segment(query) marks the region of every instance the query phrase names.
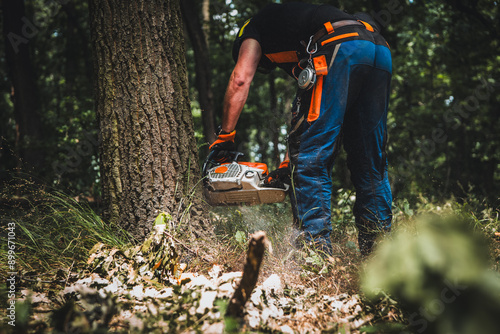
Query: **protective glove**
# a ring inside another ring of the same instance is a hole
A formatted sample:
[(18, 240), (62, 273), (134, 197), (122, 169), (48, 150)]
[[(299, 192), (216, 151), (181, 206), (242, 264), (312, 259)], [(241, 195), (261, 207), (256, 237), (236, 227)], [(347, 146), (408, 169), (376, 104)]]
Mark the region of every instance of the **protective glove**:
[(289, 160), (285, 160), (280, 164), (279, 168), (275, 170), (268, 174), (264, 181), (263, 186), (268, 187), (286, 189), (285, 185), (290, 185), (291, 181), (290, 179), (291, 173), (289, 165)]
[(216, 141), (210, 145), (209, 149), (212, 155), (212, 160), (217, 163), (222, 163), (229, 162), (233, 159), (233, 154), (232, 152), (236, 151), (236, 147), (234, 141), (235, 136), (236, 132), (234, 129), (232, 132), (228, 133), (222, 131), (220, 132)]

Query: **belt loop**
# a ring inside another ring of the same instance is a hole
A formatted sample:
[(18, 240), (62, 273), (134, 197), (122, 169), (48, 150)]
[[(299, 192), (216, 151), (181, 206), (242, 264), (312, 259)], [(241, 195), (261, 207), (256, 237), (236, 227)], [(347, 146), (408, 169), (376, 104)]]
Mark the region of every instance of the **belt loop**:
[(327, 34), (329, 34), (335, 31), (334, 30), (334, 29), (331, 22), (329, 21), (325, 23), (324, 22), (324, 26), (327, 32)]

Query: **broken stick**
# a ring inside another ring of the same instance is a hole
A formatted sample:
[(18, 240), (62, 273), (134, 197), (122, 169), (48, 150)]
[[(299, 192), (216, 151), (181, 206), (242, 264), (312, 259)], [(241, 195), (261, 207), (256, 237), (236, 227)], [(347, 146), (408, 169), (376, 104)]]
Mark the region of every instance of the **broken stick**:
[(265, 232), (259, 231), (251, 235), (247, 255), (247, 259), (244, 268), (242, 278), (238, 287), (231, 298), (226, 312), (226, 316), (241, 318), (243, 317), (245, 304), (249, 298), (257, 282), (260, 267), (268, 241)]

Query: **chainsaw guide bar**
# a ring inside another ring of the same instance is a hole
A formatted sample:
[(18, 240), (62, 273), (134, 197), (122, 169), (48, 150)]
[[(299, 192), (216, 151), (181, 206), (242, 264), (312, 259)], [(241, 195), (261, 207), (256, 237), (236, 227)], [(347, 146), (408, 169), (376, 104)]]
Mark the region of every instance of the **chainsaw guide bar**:
[(286, 184), (284, 189), (276, 188), (263, 187), (263, 182), (267, 174), (267, 166), (263, 163), (259, 163), (237, 162), (233, 162), (212, 167), (206, 171), (206, 176), (204, 187), (204, 195), (210, 205), (226, 205), (247, 204), (252, 205), (268, 203), (275, 203), (284, 201), (288, 187)]

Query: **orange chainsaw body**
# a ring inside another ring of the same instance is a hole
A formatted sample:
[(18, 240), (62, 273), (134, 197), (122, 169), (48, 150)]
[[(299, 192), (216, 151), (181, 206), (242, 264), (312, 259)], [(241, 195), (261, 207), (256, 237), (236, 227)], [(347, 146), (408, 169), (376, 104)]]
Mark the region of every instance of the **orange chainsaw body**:
[(263, 182), (268, 173), (268, 169), (266, 163), (238, 162), (234, 161), (212, 167), (206, 171), (204, 186), (204, 195), (210, 205), (226, 205), (247, 204), (252, 205), (268, 203), (275, 203), (284, 201), (288, 187), (284, 189), (276, 188), (263, 187)]

